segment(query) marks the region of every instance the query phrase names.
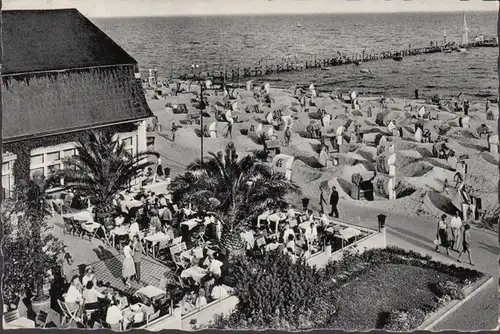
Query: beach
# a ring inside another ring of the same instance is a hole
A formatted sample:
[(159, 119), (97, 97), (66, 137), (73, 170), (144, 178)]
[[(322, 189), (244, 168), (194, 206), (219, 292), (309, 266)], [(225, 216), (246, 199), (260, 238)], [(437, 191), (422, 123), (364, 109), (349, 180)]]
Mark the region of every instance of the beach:
[[(415, 141), (414, 125), (418, 120), (417, 110), (423, 106), (431, 119), (420, 119), (430, 131), (432, 138), (437, 139), (440, 129), (447, 129), (441, 137), (447, 140), (447, 144), (467, 165), (467, 172), (464, 178), (465, 186), (471, 187), (471, 194), (482, 199), (482, 209), (491, 212), (496, 208), (496, 183), (492, 179), (492, 175), (496, 175), (498, 158), (488, 152), (488, 141), (486, 136), (478, 136), (477, 128), (484, 124), (496, 135), (496, 121), (486, 120), (485, 100), (470, 101), (468, 128), (460, 127), (458, 123), (463, 114), (455, 112), (446, 107), (441, 110), (431, 101), (394, 98), (388, 99), (387, 106), (390, 115), (385, 120), (385, 124), (392, 120), (402, 128), (402, 137), (393, 137), (396, 157), (396, 176), (401, 188), (400, 197), (391, 200), (375, 195), (374, 200), (355, 200), (350, 194), (351, 176), (356, 173), (373, 172), (377, 149), (374, 144), (365, 142), (348, 144), (349, 148), (345, 153), (329, 154), (340, 162), (337, 166), (329, 163), (325, 167), (319, 162), (320, 140), (308, 138), (307, 127), (311, 122), (320, 122), (317, 116), (318, 110), (323, 109), (332, 117), (331, 124), (323, 130), (332, 133), (349, 119), (364, 132), (381, 132), (391, 137), (386, 126), (376, 125), (376, 115), (382, 111), (377, 96), (359, 98), (360, 110), (352, 110), (350, 103), (332, 99), (328, 93), (320, 93), (319, 97), (311, 99), (316, 106), (307, 106), (308, 112), (297, 106), (298, 102), (293, 90), (271, 89), (270, 94), (274, 100), (270, 108), (260, 104), (262, 113), (248, 113), (249, 107), (259, 104), (253, 96), (253, 92), (240, 89), (230, 92), (241, 97), (230, 102), (237, 103), (237, 110), (231, 113), (239, 119), (233, 126), (232, 138), (224, 138), (228, 123), (219, 121), (216, 126), (212, 125), (217, 131), (216, 138), (204, 137), (204, 155), (223, 149), (226, 143), (233, 140), (240, 155), (264, 148), (255, 138), (244, 134), (253, 126), (263, 123), (264, 132), (271, 127), (265, 119), (267, 114), (276, 109), (283, 109), (283, 114), (293, 117), (291, 145), (284, 147), (284, 129), (274, 131), (280, 145), (281, 153), (295, 158), (292, 169), (292, 180), (301, 186), (305, 197), (315, 199), (319, 197), (320, 186), (336, 186), (342, 199), (353, 205), (374, 210), (374, 215), (380, 210), (435, 220), (442, 214), (453, 214), (449, 208), (460, 208), (456, 201), (455, 174), (446, 159), (439, 159), (432, 154), (434, 143), (420, 143)], [(172, 176), (182, 173), (187, 165), (200, 157), (199, 125), (193, 120), (192, 125), (184, 121), (200, 114), (191, 101), (200, 87), (183, 84), (184, 93), (153, 100), (153, 91), (147, 91), (148, 102), (162, 127), (162, 131), (148, 134), (156, 137), (155, 149), (161, 154), (164, 162), (172, 171)], [(187, 106), (188, 114), (175, 114), (167, 105), (175, 106), (183, 103)], [(221, 104), (224, 96), (209, 92), (208, 101), (211, 105)], [(204, 117), (204, 125), (209, 126), (217, 120), (209, 106), (206, 111), (210, 117)], [(171, 122), (183, 126), (177, 131), (175, 142), (171, 141)], [(498, 104), (491, 104), (490, 108), (496, 119), (498, 115)], [(372, 118), (365, 115), (368, 109), (372, 109)], [(353, 124), (346, 131), (353, 131)], [(445, 188), (446, 179), (450, 186)]]

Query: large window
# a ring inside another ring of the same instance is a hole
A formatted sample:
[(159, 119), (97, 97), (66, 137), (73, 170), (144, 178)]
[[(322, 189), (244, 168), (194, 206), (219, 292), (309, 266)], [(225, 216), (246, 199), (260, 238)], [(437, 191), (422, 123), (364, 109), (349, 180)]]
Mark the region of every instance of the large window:
[(10, 196), (13, 190), (14, 183), (13, 168), (15, 160), (15, 155), (7, 155), (3, 157), (2, 170), (2, 186), (4, 193), (3, 193), (6, 197)]

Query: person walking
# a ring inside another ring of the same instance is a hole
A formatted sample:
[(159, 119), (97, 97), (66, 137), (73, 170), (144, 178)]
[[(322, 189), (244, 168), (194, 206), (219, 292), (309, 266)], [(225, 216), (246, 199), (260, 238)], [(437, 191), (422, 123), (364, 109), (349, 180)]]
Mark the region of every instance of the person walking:
[(174, 121), (172, 124), (171, 133), (172, 131), (172, 141), (175, 142), (176, 133), (178, 129), (178, 127), (175, 123)]
[(289, 147), (289, 146), (291, 139), (291, 131), (289, 127), (288, 126), (285, 130), (284, 134), (285, 146), (288, 147)]
[(451, 232), (452, 236), (451, 247), (453, 250), (457, 250), (460, 237), (461, 227), (462, 229), (462, 221), (460, 217), (460, 213), (461, 212), (457, 211), (454, 216), (451, 220), (450, 224)]
[(339, 213), (337, 207), (339, 199), (339, 195), (337, 191), (335, 186), (333, 186), (332, 189), (332, 193), (330, 197), (330, 204), (332, 208), (331, 211), (330, 216), (336, 215), (335, 216), (335, 218), (339, 218)]
[(133, 241), (134, 239), (133, 246), (133, 256), (135, 271), (135, 277), (138, 283), (139, 282), (141, 281), (141, 263), (143, 251), (143, 246), (139, 239), (140, 238), (136, 235), (135, 234)]
[(123, 250), (125, 257), (123, 261), (122, 268), (122, 277), (125, 285), (129, 286), (131, 285), (129, 281), (131, 277), (135, 275), (136, 274), (135, 269), (133, 255), (132, 247), (132, 243), (129, 239), (129, 241), (127, 244), (123, 249)]
[(447, 225), (445, 221), (447, 216), (443, 214), (438, 222), (437, 229), (435, 251), (439, 253), (439, 246), (440, 246), (446, 249), (446, 254), (449, 255), (449, 248), (450, 244), (448, 238)]
[(469, 260), (470, 265), (475, 266), (472, 262), (470, 251), (470, 225), (465, 223), (462, 235), (462, 249), (459, 253), (459, 254), (456, 261), (461, 262), (460, 259), (463, 253), (467, 253)]
[(228, 122), (227, 125), (227, 131), (225, 135), (224, 134), (224, 138), (230, 137), (232, 140), (232, 128), (233, 124), (232, 122)]

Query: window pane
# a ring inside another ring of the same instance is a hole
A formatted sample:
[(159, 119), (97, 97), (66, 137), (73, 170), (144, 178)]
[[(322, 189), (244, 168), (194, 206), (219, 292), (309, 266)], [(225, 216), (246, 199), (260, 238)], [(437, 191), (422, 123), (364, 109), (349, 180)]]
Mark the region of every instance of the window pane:
[(3, 189), (5, 189), (7, 195), (9, 193), (10, 189), (10, 177), (9, 175), (5, 175), (3, 176), (2, 177), (2, 185)]
[(64, 157), (70, 157), (74, 155), (75, 155), (75, 150), (73, 149), (68, 149), (70, 150), (65, 150), (64, 153)]
[(40, 176), (44, 176), (44, 168), (43, 167), (41, 168), (32, 169), (31, 172), (31, 177), (34, 177), (35, 175)]
[(50, 175), (60, 169), (60, 164), (53, 164), (55, 165), (48, 166), (48, 174)]
[(52, 153), (48, 153), (47, 156), (47, 161), (45, 161), (49, 163), (51, 162), (60, 160), (60, 152), (54, 152)]
[(33, 165), (43, 164), (44, 161), (43, 156), (44, 155), (33, 155), (35, 156), (31, 156), (31, 159), (30, 164)]
[(132, 137), (128, 137), (130, 138), (123, 139), (122, 142), (124, 142), (126, 146), (131, 146), (132, 144)]
[(9, 171), (10, 169), (9, 162), (5, 162), (7, 163), (3, 163), (2, 166), (2, 173), (5, 173)]

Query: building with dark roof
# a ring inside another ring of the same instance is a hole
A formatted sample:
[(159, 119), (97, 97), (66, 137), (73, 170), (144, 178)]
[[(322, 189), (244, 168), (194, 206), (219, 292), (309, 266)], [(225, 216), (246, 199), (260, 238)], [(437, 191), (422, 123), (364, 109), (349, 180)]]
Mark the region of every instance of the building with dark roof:
[(3, 10), (3, 41), (4, 53), (1, 77), (2, 84), (3, 128), (4, 150), (2, 172), (3, 189), (11, 190), (16, 177), (13, 170), (14, 162), (19, 159), (19, 154), (26, 154), (26, 147), (30, 147), (30, 173), (40, 173), (47, 176), (52, 170), (62, 168), (62, 158), (74, 153), (75, 139), (86, 131), (103, 127), (117, 129), (119, 139), (126, 141), (130, 151), (135, 153), (146, 149), (145, 120), (153, 115), (147, 103), (142, 86), (136, 78), (137, 62), (109, 37), (76, 9), (61, 9), (57, 10)]

